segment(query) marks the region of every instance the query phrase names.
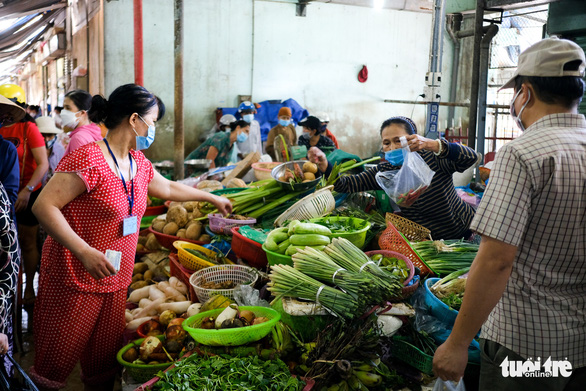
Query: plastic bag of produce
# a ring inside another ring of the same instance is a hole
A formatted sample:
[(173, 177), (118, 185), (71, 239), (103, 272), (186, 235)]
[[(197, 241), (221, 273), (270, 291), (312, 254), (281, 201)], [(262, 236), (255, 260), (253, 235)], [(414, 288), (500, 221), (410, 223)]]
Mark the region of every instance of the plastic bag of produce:
[(405, 137), (400, 137), (404, 159), (402, 167), (397, 171), (378, 172), (376, 175), (376, 180), (379, 185), (396, 204), (400, 207), (410, 207), (429, 186), (435, 173), (429, 167), (418, 153), (412, 151), (411, 153)]
[(466, 391), (466, 389), (463, 380), (460, 380), (457, 384), (451, 381), (445, 381), (439, 378), (438, 378), (434, 386), (433, 391)]
[(234, 291), (234, 299), (239, 306), (255, 306), (270, 307), (270, 304), (266, 300), (260, 299), (260, 291), (248, 285), (239, 285)]

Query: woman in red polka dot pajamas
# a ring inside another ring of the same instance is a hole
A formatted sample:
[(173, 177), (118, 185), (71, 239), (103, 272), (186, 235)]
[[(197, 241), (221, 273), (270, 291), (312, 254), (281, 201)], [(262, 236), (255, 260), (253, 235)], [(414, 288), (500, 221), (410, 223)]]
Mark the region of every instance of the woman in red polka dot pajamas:
[[(146, 209), (147, 195), (169, 200), (181, 201), (198, 200), (211, 202), (224, 214), (232, 212), (229, 200), (166, 179), (156, 172), (140, 150), (148, 148), (154, 139), (155, 123), (164, 115), (164, 105), (159, 99), (142, 87), (132, 84), (118, 87), (107, 100), (100, 96), (94, 96), (89, 114), (93, 122), (105, 124), (109, 131), (104, 140), (87, 144), (63, 158), (54, 175), (39, 196), (32, 210), (50, 236), (43, 247), (39, 284), (39, 293), (35, 307), (34, 324), (36, 357), (29, 375), (42, 390), (55, 390), (65, 387), (67, 378), (79, 360), (86, 390), (112, 390), (115, 373), (118, 369), (115, 356), (121, 345), (125, 325), (124, 314), (127, 289), (131, 280), (140, 221)], [(105, 255), (106, 249), (121, 252), (120, 270), (116, 271)]]

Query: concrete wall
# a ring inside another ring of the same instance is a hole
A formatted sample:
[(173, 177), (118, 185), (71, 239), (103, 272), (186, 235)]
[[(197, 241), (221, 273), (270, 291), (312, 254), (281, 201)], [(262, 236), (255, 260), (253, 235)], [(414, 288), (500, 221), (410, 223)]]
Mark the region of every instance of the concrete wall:
[[(343, 149), (367, 157), (380, 148), (378, 130), (383, 120), (394, 115), (412, 116), (423, 127), (425, 116), (425, 107), (383, 103), (384, 99), (414, 100), (423, 90), (425, 74), (427, 70), (432, 18), (429, 14), (314, 3), (307, 6), (307, 17), (296, 17), (293, 3), (259, 0), (200, 0), (185, 2), (185, 143), (187, 153), (196, 147), (198, 133), (213, 126), (215, 107), (236, 106), (238, 95), (251, 95), (254, 101), (294, 98), (311, 112), (327, 111), (331, 118), (330, 128), (336, 135)], [(172, 157), (173, 95), (173, 1), (144, 0), (143, 5), (145, 87), (159, 95), (167, 105), (168, 114), (158, 127), (157, 140), (147, 154), (154, 160)], [(133, 60), (132, 0), (104, 2), (105, 44), (105, 90), (108, 94), (119, 85), (134, 81)], [(448, 100), (451, 63), (451, 43), (445, 39), (443, 100)], [(370, 79), (364, 84), (357, 82), (357, 75), (363, 64), (368, 66)], [(442, 109), (442, 127), (446, 112)]]

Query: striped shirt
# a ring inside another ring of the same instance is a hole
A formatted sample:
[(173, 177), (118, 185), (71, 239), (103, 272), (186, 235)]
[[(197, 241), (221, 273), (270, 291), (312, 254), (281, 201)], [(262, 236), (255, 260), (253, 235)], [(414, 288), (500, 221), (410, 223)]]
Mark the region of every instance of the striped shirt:
[[(438, 157), (431, 151), (424, 150), (418, 152), (427, 164), (435, 173), (432, 182), (428, 188), (411, 207), (401, 209), (402, 216), (429, 229), (433, 239), (460, 239), (470, 234), (469, 227), (474, 215), (474, 209), (457, 195), (453, 182), (453, 172), (462, 172), (480, 161), (481, 155), (470, 148), (454, 143), (449, 143), (444, 139), (442, 143), (442, 152)], [(351, 193), (370, 190), (381, 190), (375, 178), (377, 172), (395, 170), (400, 168), (387, 163), (382, 163), (358, 175), (340, 177), (335, 185), (334, 190), (341, 193)]]
[(543, 363), (550, 355), (553, 360), (568, 359), (574, 368), (586, 366), (586, 121), (583, 115), (571, 114), (555, 114), (543, 117), (527, 129), (522, 136), (504, 146), (497, 155), (489, 184), (471, 228), (481, 234), (518, 247), (511, 274), (503, 295), (483, 326), (481, 337), (497, 342), (525, 358), (542, 358)]

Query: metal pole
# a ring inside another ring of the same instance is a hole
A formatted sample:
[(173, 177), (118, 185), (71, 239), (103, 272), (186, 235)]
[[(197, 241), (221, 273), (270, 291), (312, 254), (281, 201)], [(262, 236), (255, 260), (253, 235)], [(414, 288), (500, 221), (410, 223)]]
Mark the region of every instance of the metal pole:
[(438, 138), (440, 134), (438, 126), (439, 110), (439, 104), (440, 98), (439, 94), (441, 82), (441, 74), (443, 43), (443, 30), (445, 18), (444, 12), (445, 6), (445, 0), (434, 0), (434, 10), (432, 22), (433, 26), (432, 36), (430, 50), (429, 68), (426, 77), (426, 85), (425, 98), (427, 102), (426, 136), (432, 138)]
[[(410, 104), (427, 105), (427, 102), (422, 101), (404, 100), (386, 99), (382, 101), (385, 103), (389, 103)], [(470, 107), (470, 103), (446, 102), (440, 102), (439, 104), (440, 106), (455, 107)], [(491, 104), (487, 104), (486, 107), (489, 108), (496, 108), (507, 109), (510, 107), (507, 105)]]
[(478, 106), (480, 62), (480, 45), (483, 33), (484, 0), (477, 0), (475, 20), (474, 49), (472, 71), (472, 83), (471, 87), (469, 116), (468, 135), (468, 146), (475, 149), (476, 141), (476, 133), (478, 110)]
[[(459, 31), (461, 26), (462, 16), (461, 14), (454, 14), (451, 18), (452, 23), (448, 22), (446, 26), (449, 34), (452, 40), (454, 46), (453, 51), (453, 59), (451, 80), (450, 95), (450, 101), (453, 102), (457, 99), (457, 84), (459, 68), (460, 48), (461, 45), (459, 40), (454, 33)], [(448, 120), (452, 120), (452, 125), (454, 124), (454, 120), (455, 108), (451, 106), (448, 110)]]
[[(499, 30), (498, 26), (493, 24), (485, 35), (481, 41), (479, 80), (478, 109), (477, 143), (476, 151), (483, 155), (485, 154), (486, 110), (487, 102), (486, 104), (488, 84), (488, 72), (490, 57), (490, 44), (493, 37), (497, 34)], [(480, 175), (476, 176), (477, 181), (480, 181)], [(479, 171), (477, 167), (475, 171)]]
[(143, 54), (143, 21), (142, 17), (143, 13), (142, 0), (134, 0), (134, 13), (133, 17), (134, 21), (134, 68), (135, 84), (142, 86), (144, 85)]
[(86, 32), (86, 69), (87, 85), (87, 89), (89, 93), (90, 91), (90, 68), (89, 64), (90, 50), (90, 42), (89, 19), (89, 1), (91, 0), (85, 0)]
[(174, 88), (174, 170), (175, 180), (184, 179), (184, 123), (183, 100), (183, 38), (184, 34), (183, 27), (183, 0), (174, 0), (174, 33), (175, 37), (174, 46), (174, 63), (175, 67)]

